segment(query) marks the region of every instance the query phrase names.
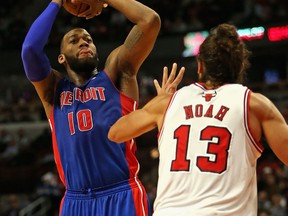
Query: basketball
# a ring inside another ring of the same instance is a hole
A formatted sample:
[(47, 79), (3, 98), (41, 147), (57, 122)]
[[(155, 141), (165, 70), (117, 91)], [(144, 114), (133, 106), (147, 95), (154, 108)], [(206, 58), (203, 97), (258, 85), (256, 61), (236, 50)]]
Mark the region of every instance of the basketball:
[(64, 7), (66, 11), (75, 16), (77, 16), (90, 8), (90, 5), (80, 2), (78, 3), (72, 3), (71, 0), (64, 0), (63, 7)]

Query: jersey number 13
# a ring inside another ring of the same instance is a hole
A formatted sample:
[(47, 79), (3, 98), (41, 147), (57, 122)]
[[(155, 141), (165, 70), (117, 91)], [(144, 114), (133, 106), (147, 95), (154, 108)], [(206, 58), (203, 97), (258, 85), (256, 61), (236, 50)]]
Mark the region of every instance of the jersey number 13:
[[(198, 155), (196, 158), (196, 166), (203, 172), (221, 173), (225, 171), (227, 167), (228, 152), (231, 140), (231, 135), (230, 131), (226, 128), (222, 127), (211, 126), (207, 126), (201, 131), (199, 140), (208, 142), (194, 142), (200, 144), (207, 144), (206, 152), (215, 156), (213, 161), (209, 158), (211, 157)], [(187, 158), (187, 153), (189, 142), (190, 125), (182, 125), (174, 131), (174, 137), (177, 141), (176, 148), (176, 158), (172, 162), (171, 167), (171, 171), (189, 171), (190, 165), (190, 159)], [(218, 138), (216, 142), (212, 142), (213, 138)]]

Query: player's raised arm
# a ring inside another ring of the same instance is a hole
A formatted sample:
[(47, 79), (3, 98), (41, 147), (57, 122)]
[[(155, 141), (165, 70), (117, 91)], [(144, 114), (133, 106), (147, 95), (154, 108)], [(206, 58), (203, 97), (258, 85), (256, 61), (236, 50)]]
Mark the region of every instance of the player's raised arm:
[(139, 2), (134, 0), (109, 0), (106, 1), (109, 5), (117, 10), (127, 17), (128, 20), (134, 24), (124, 43), (120, 48), (118, 52), (117, 58), (119, 62), (118, 69), (126, 69), (125, 66), (130, 67), (135, 74), (137, 72), (140, 66), (149, 54), (153, 47), (159, 32), (161, 24), (159, 15), (155, 11)]
[(140, 67), (151, 51), (154, 45), (160, 29), (161, 23), (159, 15), (155, 11), (139, 2), (134, 0), (109, 0), (104, 2), (108, 3), (109, 7), (112, 7), (127, 17), (128, 20), (134, 24), (123, 44), (118, 47), (109, 55), (105, 65), (105, 70), (114, 82), (118, 81), (119, 85), (118, 87), (124, 94), (138, 101), (138, 90), (137, 86), (136, 75)]
[(47, 115), (49, 115), (51, 111), (53, 96), (54, 87), (57, 79), (54, 73), (52, 73), (53, 69), (51, 67), (49, 60), (44, 51), (44, 48), (48, 40), (52, 27), (60, 8), (62, 4), (62, 0), (53, 0), (42, 13), (34, 22), (30, 28), (23, 43), (21, 55), (24, 68), (27, 78), (31, 81), (35, 88), (44, 106)]

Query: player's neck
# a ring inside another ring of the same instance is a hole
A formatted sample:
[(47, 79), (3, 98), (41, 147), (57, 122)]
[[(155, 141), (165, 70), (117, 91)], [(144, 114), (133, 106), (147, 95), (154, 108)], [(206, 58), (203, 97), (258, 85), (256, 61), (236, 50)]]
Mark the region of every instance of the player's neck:
[(96, 75), (97, 73), (98, 75), (98, 71), (95, 67), (95, 71), (94, 69), (91, 73), (77, 73), (73, 71), (70, 73), (69, 74), (69, 80), (75, 84), (75, 85), (79, 86), (85, 84), (91, 77)]
[(209, 80), (204, 83), (204, 84), (207, 90), (208, 89), (216, 89), (220, 86), (222, 86), (220, 84), (216, 82), (211, 82), (213, 81)]

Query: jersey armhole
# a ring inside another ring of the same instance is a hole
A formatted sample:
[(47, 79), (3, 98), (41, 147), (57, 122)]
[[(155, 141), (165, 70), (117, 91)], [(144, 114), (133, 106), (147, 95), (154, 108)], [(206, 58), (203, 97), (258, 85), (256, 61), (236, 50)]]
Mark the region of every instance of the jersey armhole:
[(112, 80), (110, 76), (109, 76), (105, 70), (102, 70), (102, 71), (105, 75), (108, 78), (115, 89), (117, 91), (118, 91), (121, 97), (121, 101), (127, 101), (124, 103), (129, 104), (133, 107), (135, 106), (136, 108), (137, 109), (139, 105), (139, 102), (130, 97), (126, 95), (117, 88), (115, 84)]
[(259, 142), (253, 137), (255, 137), (252, 132), (251, 129), (249, 121), (249, 111), (251, 95), (252, 91), (247, 88), (245, 92), (244, 99), (244, 125), (247, 136), (252, 144), (253, 144), (254, 148), (256, 149), (258, 153), (262, 154), (262, 153), (264, 150), (264, 148), (261, 142)]

